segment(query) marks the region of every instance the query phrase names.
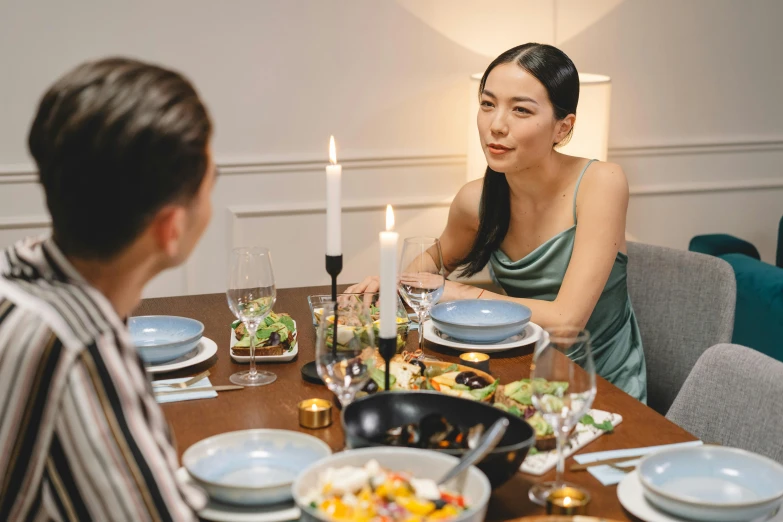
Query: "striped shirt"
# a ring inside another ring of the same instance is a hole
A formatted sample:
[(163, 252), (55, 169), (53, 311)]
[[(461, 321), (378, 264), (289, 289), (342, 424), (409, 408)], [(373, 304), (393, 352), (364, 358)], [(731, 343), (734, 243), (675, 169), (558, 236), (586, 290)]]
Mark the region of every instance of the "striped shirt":
[(52, 520), (63, 521), (180, 521), (197, 520), (192, 508), (201, 508), (207, 500), (202, 491), (177, 481), (175, 474), (178, 462), (169, 427), (152, 393), (150, 384), (125, 325), (106, 298), (82, 278), (50, 239), (26, 239), (0, 253), (0, 521)]

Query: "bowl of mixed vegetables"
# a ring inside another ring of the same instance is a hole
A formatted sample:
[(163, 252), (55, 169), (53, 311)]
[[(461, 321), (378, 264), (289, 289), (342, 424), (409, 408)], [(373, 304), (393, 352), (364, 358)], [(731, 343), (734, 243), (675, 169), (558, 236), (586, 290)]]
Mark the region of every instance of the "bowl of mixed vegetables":
[(293, 485), (294, 500), (302, 511), (302, 520), (348, 522), (432, 522), (436, 521), (479, 522), (484, 519), (491, 490), (489, 482), (482, 472), (473, 466), (461, 477), (439, 487), (436, 482), (459, 461), (456, 457), (418, 449), (384, 447), (344, 451), (316, 462), (299, 475)]
[[(364, 343), (370, 346), (370, 336), (362, 336), (363, 331), (366, 327), (366, 321), (358, 315), (366, 312), (370, 315), (376, 340), (379, 336), (380, 322), (379, 293), (361, 293), (359, 294), (338, 294), (337, 333), (337, 350), (347, 346), (355, 337), (366, 338)], [(324, 309), (325, 304), (331, 302), (331, 295), (312, 295), (307, 297), (316, 330), (322, 321), (334, 322), (334, 315), (325, 316)], [(404, 350), (410, 324), (410, 320), (404, 307), (398, 295), (396, 316), (397, 328), (397, 352)], [(332, 346), (332, 328), (330, 328), (327, 340), (327, 346)]]

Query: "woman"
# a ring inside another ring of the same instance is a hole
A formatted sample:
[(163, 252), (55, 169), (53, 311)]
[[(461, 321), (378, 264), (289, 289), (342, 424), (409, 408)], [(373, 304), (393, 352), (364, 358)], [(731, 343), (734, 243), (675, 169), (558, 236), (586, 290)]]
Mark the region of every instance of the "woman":
[[(477, 119), (480, 139), (488, 164), (484, 179), (467, 183), (452, 201), (447, 225), (440, 239), (445, 264), (449, 272), (461, 267), (461, 275), (475, 275), (489, 263), (494, 276), (508, 295), (502, 295), (447, 280), (442, 301), (460, 299), (504, 299), (521, 303), (531, 308), (533, 320), (543, 327), (569, 325), (587, 329), (591, 334), (597, 373), (638, 399), (646, 402), (646, 367), (638, 328), (626, 287), (627, 254), (624, 235), (629, 194), (626, 178), (619, 165), (563, 155), (555, 149), (569, 140), (575, 123), (580, 83), (575, 65), (560, 49), (547, 45), (530, 43), (505, 51), (489, 65), (479, 85), (480, 107)], [(350, 291), (377, 290), (377, 278), (368, 278)]]

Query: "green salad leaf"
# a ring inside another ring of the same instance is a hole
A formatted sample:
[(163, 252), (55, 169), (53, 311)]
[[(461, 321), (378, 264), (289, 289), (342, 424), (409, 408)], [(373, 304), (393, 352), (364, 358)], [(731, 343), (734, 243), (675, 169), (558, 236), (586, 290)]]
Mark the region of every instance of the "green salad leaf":
[(493, 383), (483, 388), (478, 389), (470, 390), (470, 393), (475, 399), (480, 401), (492, 394), (496, 389), (499, 381), (496, 379)]
[(597, 428), (606, 432), (613, 432), (613, 426), (610, 420), (608, 419), (601, 423), (596, 423), (593, 417), (589, 415), (585, 415), (580, 419), (580, 423), (593, 426)]

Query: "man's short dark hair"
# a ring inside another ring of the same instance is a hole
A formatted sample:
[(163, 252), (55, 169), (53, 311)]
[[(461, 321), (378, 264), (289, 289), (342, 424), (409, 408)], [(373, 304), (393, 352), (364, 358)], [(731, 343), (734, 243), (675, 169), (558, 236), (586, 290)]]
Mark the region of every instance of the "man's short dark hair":
[(120, 252), (137, 238), (157, 211), (169, 203), (189, 203), (198, 191), (205, 176), (208, 163), (207, 147), (212, 128), (208, 113), (193, 86), (180, 74), (157, 66), (126, 58), (111, 58), (82, 64), (58, 80), (43, 97), (29, 135), (29, 149), (37, 164), (48, 207), (52, 217), (54, 238), (64, 253), (78, 257), (106, 259)]

